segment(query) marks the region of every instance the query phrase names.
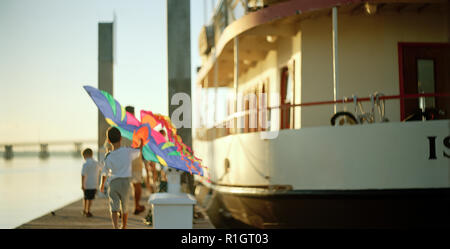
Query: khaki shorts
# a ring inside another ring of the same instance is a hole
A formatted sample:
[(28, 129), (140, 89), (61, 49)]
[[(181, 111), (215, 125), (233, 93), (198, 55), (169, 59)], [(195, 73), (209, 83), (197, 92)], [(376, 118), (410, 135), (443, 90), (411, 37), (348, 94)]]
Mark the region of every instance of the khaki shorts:
[(134, 184), (139, 183), (139, 185), (142, 181), (142, 170), (138, 171), (132, 171), (132, 183)]
[(130, 184), (131, 178), (117, 178), (112, 180), (109, 184), (108, 192), (110, 204), (110, 211), (113, 212), (118, 212), (122, 211), (122, 213), (127, 213), (128, 207), (128, 203), (130, 196), (131, 188)]

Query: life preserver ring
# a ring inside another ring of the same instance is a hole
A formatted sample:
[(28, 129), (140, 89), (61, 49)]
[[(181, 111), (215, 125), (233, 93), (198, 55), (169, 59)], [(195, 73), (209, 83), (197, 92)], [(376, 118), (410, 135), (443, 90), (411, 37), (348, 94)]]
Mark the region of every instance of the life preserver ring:
[[(354, 115), (352, 113), (344, 111), (340, 112), (338, 112), (332, 116), (331, 120), (330, 121), (332, 126), (335, 126), (337, 118), (342, 117), (342, 116), (347, 118), (347, 124), (348, 123), (352, 125), (354, 124), (358, 124), (358, 122)], [(348, 121), (349, 119), (350, 121), (349, 123)]]

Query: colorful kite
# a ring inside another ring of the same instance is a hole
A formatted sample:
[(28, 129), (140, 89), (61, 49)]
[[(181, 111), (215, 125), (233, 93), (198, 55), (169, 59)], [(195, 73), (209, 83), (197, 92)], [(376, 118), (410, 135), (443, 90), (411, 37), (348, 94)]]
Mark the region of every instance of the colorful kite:
[[(122, 136), (133, 141), (132, 147), (137, 147), (141, 138), (146, 141), (143, 150), (143, 155), (145, 160), (157, 162), (164, 166), (167, 166), (201, 176), (204, 174), (203, 170), (204, 166), (201, 165), (201, 160), (193, 156), (192, 150), (182, 142), (181, 138), (177, 135), (176, 130), (169, 118), (161, 115), (155, 114), (149, 111), (141, 111), (141, 121), (137, 120), (134, 116), (126, 111), (109, 93), (102, 91), (90, 86), (84, 86), (84, 88), (97, 106), (100, 111), (104, 116), (107, 123), (112, 126), (118, 128), (121, 132)], [(153, 128), (159, 125), (167, 130), (169, 141), (166, 140), (164, 136)]]

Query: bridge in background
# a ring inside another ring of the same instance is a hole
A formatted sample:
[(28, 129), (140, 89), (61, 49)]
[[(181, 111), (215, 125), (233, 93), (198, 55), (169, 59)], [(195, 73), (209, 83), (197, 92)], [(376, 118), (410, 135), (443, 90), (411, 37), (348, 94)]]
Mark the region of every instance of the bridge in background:
[(7, 160), (11, 160), (14, 156), (14, 152), (13, 148), (22, 147), (20, 148), (27, 147), (36, 147), (40, 148), (38, 156), (44, 159), (50, 156), (49, 150), (49, 146), (57, 146), (72, 145), (74, 146), (73, 155), (76, 156), (81, 156), (81, 149), (84, 144), (97, 144), (97, 140), (82, 140), (80, 141), (56, 141), (34, 142), (26, 142), (8, 143), (0, 144), (0, 148), (4, 148), (4, 153), (3, 157)]

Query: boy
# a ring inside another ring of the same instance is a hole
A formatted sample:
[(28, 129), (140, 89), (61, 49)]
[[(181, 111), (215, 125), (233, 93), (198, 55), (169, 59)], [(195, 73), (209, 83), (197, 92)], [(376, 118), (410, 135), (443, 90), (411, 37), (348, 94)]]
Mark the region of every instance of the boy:
[(84, 207), (83, 211), (83, 215), (87, 217), (91, 217), (93, 216), (90, 210), (92, 203), (96, 193), (96, 189), (98, 185), (98, 176), (100, 169), (99, 163), (92, 158), (93, 154), (92, 150), (89, 148), (85, 148), (82, 152), (85, 162), (82, 167), (82, 189), (84, 193), (83, 206)]
[(109, 183), (108, 194), (110, 201), (110, 207), (112, 223), (114, 228), (118, 229), (118, 220), (120, 211), (122, 215), (122, 229), (125, 229), (127, 224), (128, 212), (127, 207), (129, 199), (131, 178), (131, 162), (136, 158), (142, 156), (143, 141), (141, 139), (140, 147), (139, 149), (135, 149), (127, 147), (121, 147), (121, 133), (116, 127), (110, 127), (107, 131), (106, 135), (109, 143), (113, 146), (112, 151), (105, 157), (105, 165), (102, 172), (101, 192), (104, 192), (104, 186), (109, 172)]

